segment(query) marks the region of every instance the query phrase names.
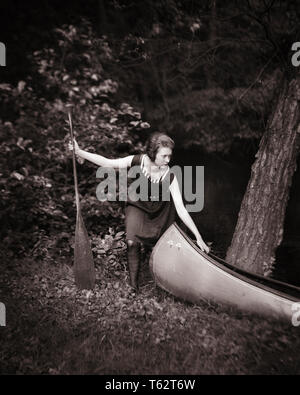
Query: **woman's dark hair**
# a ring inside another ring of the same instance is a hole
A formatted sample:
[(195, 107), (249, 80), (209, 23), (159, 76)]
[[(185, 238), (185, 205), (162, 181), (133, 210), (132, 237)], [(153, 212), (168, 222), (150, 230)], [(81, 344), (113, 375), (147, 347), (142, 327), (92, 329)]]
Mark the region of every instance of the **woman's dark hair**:
[(153, 162), (155, 161), (156, 155), (160, 147), (167, 147), (173, 150), (173, 149), (175, 145), (174, 141), (167, 135), (163, 133), (158, 132), (154, 132), (156, 133), (151, 134), (147, 140), (146, 143), (146, 153)]

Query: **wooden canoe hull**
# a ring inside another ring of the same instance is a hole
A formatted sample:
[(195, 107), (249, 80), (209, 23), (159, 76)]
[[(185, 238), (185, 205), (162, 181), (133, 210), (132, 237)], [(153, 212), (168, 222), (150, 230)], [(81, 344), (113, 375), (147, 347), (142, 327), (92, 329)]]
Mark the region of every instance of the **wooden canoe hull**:
[[(293, 304), (300, 301), (300, 289), (274, 280), (266, 280), (267, 286), (257, 281), (264, 278), (241, 270), (237, 273), (231, 265), (224, 265), (201, 251), (176, 224), (172, 224), (158, 241), (152, 252), (150, 260), (150, 268), (157, 285), (179, 298), (195, 303), (205, 300), (210, 300), (220, 303), (225, 303), (246, 311), (284, 319), (292, 323), (292, 316), (294, 312), (292, 308)], [(283, 284), (286, 289), (293, 289), (294, 296), (273, 289), (273, 285)]]

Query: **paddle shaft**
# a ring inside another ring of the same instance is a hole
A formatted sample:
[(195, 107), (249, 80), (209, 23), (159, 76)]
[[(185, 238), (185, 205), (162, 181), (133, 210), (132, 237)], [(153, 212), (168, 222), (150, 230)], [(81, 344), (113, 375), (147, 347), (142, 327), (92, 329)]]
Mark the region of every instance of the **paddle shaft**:
[(72, 118), (70, 109), (68, 109), (68, 114), (70, 127), (70, 131), (73, 149), (72, 151), (73, 157), (73, 172), (74, 178), (75, 194), (77, 211), (77, 215), (80, 211), (79, 195), (78, 188), (78, 182), (76, 166), (75, 150), (74, 137), (73, 129), (72, 124)]

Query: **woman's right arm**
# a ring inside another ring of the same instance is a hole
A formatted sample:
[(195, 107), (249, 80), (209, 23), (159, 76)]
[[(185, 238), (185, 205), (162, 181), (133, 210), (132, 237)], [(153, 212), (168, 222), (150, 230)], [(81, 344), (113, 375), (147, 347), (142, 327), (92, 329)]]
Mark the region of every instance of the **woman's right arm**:
[[(74, 140), (75, 154), (82, 158), (87, 160), (99, 166), (105, 167), (120, 168), (125, 168), (130, 167), (133, 157), (133, 155), (128, 156), (123, 158), (114, 159), (110, 159), (100, 155), (92, 153), (90, 153), (79, 148), (78, 144), (74, 138)], [(73, 148), (72, 143), (69, 143), (69, 149), (72, 150)]]

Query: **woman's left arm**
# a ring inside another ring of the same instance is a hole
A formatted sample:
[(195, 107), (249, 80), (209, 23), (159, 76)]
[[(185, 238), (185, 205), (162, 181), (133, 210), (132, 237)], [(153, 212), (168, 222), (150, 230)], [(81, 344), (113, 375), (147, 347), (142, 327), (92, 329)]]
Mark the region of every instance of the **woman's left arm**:
[(191, 231), (195, 236), (197, 244), (201, 249), (202, 251), (209, 252), (209, 248), (205, 243), (202, 238), (193, 220), (188, 212), (185, 207), (183, 203), (182, 197), (179, 186), (176, 176), (175, 176), (169, 188), (175, 205), (176, 210), (178, 214), (178, 215), (183, 222)]

